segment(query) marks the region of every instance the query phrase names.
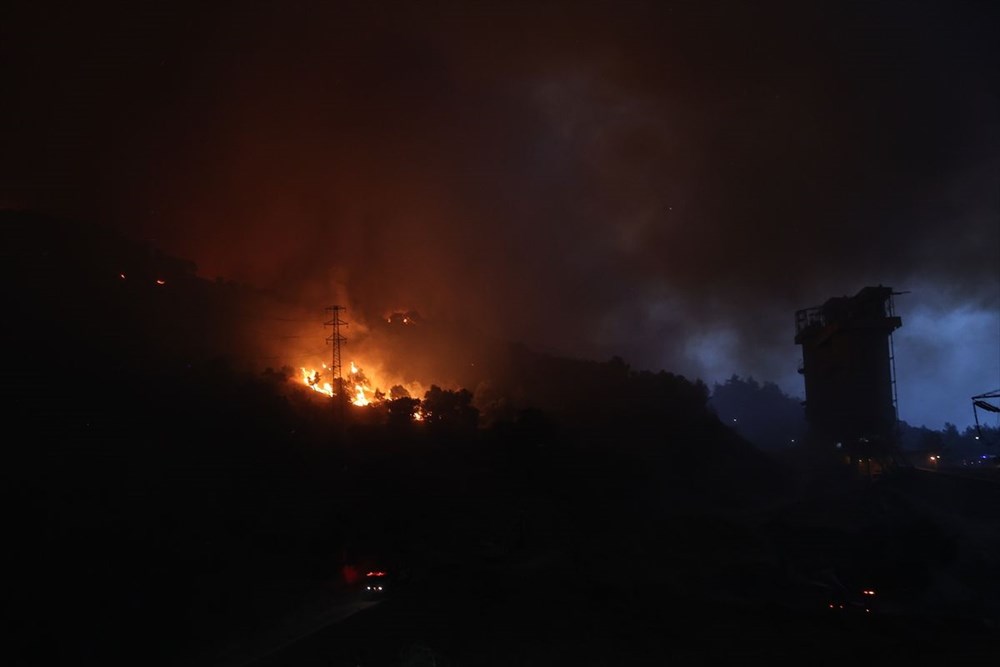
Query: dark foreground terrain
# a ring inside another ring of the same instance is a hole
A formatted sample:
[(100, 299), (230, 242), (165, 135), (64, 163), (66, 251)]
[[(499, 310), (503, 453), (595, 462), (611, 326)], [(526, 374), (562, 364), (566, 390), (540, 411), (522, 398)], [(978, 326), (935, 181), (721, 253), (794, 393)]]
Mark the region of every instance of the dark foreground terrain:
[[(750, 512), (665, 515), (644, 528), (594, 526), (597, 533), (577, 549), (529, 550), (496, 559), (467, 553), (453, 558), (429, 550), (411, 555), (421, 575), (396, 588), (392, 597), (260, 659), (258, 665), (423, 665), (581, 664), (586, 665), (697, 663), (710, 659), (759, 659), (819, 663), (939, 659), (975, 665), (994, 656), (1000, 634), (995, 571), (996, 521), (951, 514), (953, 507), (919, 507), (910, 494), (933, 497), (936, 479), (885, 479), (873, 486), (846, 484), (807, 501)], [(976, 488), (965, 493), (976, 502), (996, 500), (996, 489)]]

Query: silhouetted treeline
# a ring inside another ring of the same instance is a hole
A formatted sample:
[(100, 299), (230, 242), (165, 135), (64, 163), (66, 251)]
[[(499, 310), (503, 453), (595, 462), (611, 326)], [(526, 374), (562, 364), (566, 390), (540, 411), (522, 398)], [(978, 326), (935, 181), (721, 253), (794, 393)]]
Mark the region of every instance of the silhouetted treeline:
[(944, 465), (959, 465), (979, 459), (991, 458), (1000, 455), (1000, 428), (982, 422), (979, 427), (969, 426), (961, 431), (954, 424), (946, 422), (941, 430), (930, 429), (924, 426), (914, 427), (903, 422), (900, 429), (902, 446), (905, 450), (921, 456), (935, 455)]
[(752, 377), (743, 378), (734, 374), (724, 383), (714, 384), (709, 404), (722, 421), (760, 448), (771, 451), (786, 450), (803, 441), (807, 431), (804, 409), (801, 400), (787, 395), (773, 382), (759, 382)]

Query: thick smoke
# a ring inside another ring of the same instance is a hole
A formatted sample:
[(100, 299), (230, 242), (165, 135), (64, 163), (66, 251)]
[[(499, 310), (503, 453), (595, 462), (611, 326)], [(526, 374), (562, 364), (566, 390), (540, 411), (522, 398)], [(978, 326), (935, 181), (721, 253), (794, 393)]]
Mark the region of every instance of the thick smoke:
[[(108, 219), (198, 264), (201, 275), (255, 284), (314, 314), (330, 303), (346, 303), (359, 331), (393, 311), (416, 309), (429, 321), (449, 321), (557, 353), (604, 359), (620, 354), (636, 367), (669, 370), (712, 380), (744, 372), (797, 391), (793, 312), (880, 282), (912, 293), (896, 303), (901, 312), (928, 313), (1000, 311), (1000, 115), (997, 53), (985, 5), (954, 3), (667, 3), (535, 3), (531, 5), (422, 3), (407, 9), (338, 3), (240, 3), (203, 7), (24, 9), (8, 41), (14, 95), (2, 141), (11, 160), (3, 168), (4, 200)], [(918, 352), (922, 372), (951, 363), (951, 349), (923, 345)], [(1000, 381), (998, 367), (972, 381)], [(994, 387), (957, 385), (974, 394)]]

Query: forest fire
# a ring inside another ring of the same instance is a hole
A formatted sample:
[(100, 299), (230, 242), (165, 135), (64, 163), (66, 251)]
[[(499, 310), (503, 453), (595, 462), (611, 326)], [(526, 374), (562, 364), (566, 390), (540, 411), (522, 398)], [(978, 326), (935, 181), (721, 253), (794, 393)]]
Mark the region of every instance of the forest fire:
[[(301, 370), (303, 383), (315, 391), (332, 397), (334, 394), (331, 382), (322, 382), (322, 376), (320, 371), (313, 369), (308, 370), (302, 366)], [(323, 363), (323, 372), (328, 370), (327, 365)]]
[[(368, 379), (358, 366), (352, 360), (349, 374), (341, 379), (346, 390), (351, 397), (350, 402), (355, 405), (361, 407), (379, 403), (385, 400), (386, 396), (381, 390), (373, 388)], [(322, 370), (301, 368), (303, 383), (314, 391), (332, 397), (337, 394), (332, 381), (324, 381), (324, 376), (332, 376), (329, 365), (323, 364)]]
[(369, 383), (367, 378), (353, 361), (350, 364), (350, 374), (348, 379), (353, 386), (353, 392), (354, 396), (351, 401), (354, 405), (361, 406), (371, 405), (373, 400), (382, 401), (385, 397), (383, 393), (379, 390), (373, 390)]
[[(389, 391), (385, 391), (373, 383), (357, 363), (351, 360), (348, 373), (342, 379), (344, 390), (353, 405), (360, 407), (375, 406), (396, 398), (409, 397), (409, 391), (400, 385), (393, 386)], [(331, 367), (324, 363), (320, 369), (300, 367), (302, 383), (314, 391), (332, 397), (336, 395)], [(423, 414), (418, 406), (413, 413), (413, 420), (418, 421), (423, 421)]]
[[(344, 367), (335, 366), (336, 362), (300, 366), (301, 382), (307, 387), (328, 397), (334, 397), (341, 393), (344, 401), (358, 407), (375, 407), (384, 406), (394, 413), (400, 415), (409, 413), (414, 421), (424, 421), (428, 416), (423, 410), (420, 397), (424, 395), (426, 389), (421, 383), (402, 378), (392, 371), (387, 371), (381, 363), (375, 363), (374, 371), (363, 369), (359, 363), (351, 359)], [(415, 311), (393, 312), (386, 317), (387, 324), (416, 326), (422, 319)], [(327, 324), (335, 323), (342, 326), (347, 324), (338, 317)], [(401, 399), (406, 399), (405, 403), (390, 404)], [(334, 307), (335, 313), (340, 311), (339, 307)], [(375, 352), (376, 359), (382, 356)], [(369, 346), (367, 356), (372, 352)], [(340, 336), (335, 330), (334, 337)]]

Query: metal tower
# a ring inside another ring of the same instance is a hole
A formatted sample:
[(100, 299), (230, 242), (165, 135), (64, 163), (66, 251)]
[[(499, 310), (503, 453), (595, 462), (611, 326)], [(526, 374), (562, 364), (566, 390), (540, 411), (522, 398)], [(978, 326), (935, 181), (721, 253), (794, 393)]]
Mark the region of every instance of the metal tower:
[(347, 308), (337, 305), (333, 305), (324, 310), (328, 312), (332, 312), (332, 316), (329, 320), (324, 322), (324, 326), (332, 326), (332, 334), (326, 338), (326, 343), (330, 344), (332, 349), (331, 370), (333, 391), (342, 410), (346, 397), (343, 387), (341, 345), (348, 340), (341, 333), (340, 328), (348, 326), (347, 322), (341, 318), (341, 313), (345, 312)]

